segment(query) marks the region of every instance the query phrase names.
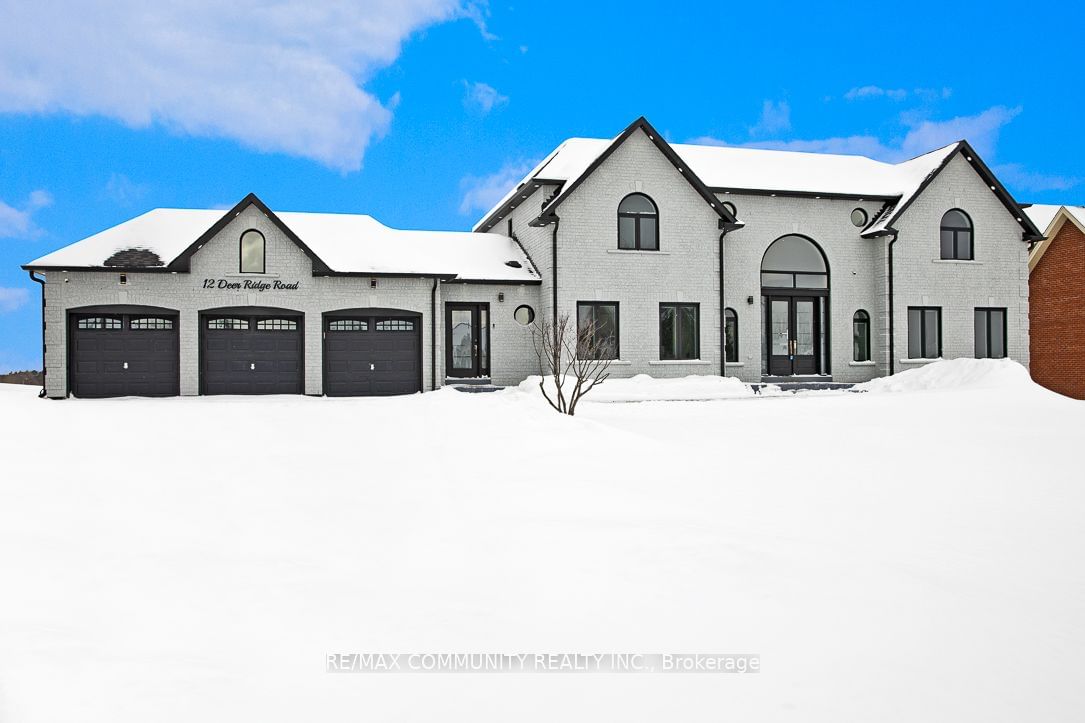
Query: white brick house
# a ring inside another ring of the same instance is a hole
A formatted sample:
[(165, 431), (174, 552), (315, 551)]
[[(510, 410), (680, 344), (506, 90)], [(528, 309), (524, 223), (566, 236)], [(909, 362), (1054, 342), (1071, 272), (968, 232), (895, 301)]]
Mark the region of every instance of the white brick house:
[[(580, 301), (613, 301), (617, 312), (619, 360), (613, 373), (664, 376), (723, 373), (753, 383), (771, 378), (859, 382), (941, 358), (982, 355), (1007, 356), (1028, 365), (1028, 242), (1042, 236), (967, 142), (960, 141), (901, 164), (881, 163), (868, 158), (667, 143), (642, 117), (613, 139), (571, 139), (557, 148), (478, 222), (476, 231), (505, 230), (523, 245), (541, 272), (542, 313), (576, 315)], [(661, 304), (698, 304), (698, 354), (692, 359), (670, 359), (660, 334)], [(649, 250), (623, 249), (617, 218), (620, 203), (632, 193), (647, 196), (657, 209), (658, 241)], [(808, 269), (764, 267), (773, 258), (802, 262), (803, 244), (822, 257), (818, 273), (776, 274)], [(767, 253), (780, 240), (795, 247), (787, 253)]]
[(476, 225), (473, 233), (392, 230), (365, 216), (273, 212), (251, 194), (228, 212), (157, 209), (23, 266), (42, 284), (45, 392), (49, 397), (226, 393), (391, 394), (435, 389), (445, 382), (469, 379), (511, 385), (538, 371), (529, 322), (558, 318), (593, 318), (616, 352), (614, 375), (724, 374), (746, 380), (857, 382), (943, 357), (1004, 355), (1028, 364), (1028, 243), (1041, 234), (964, 140), (896, 166), (864, 158), (668, 144), (641, 118), (612, 140), (572, 139), (559, 146)]

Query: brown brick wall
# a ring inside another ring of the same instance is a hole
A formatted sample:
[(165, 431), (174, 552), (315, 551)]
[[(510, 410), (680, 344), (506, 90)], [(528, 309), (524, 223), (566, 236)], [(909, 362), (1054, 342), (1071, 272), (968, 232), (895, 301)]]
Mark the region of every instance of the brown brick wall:
[(1030, 276), (1031, 375), (1036, 382), (1056, 392), (1078, 399), (1085, 399), (1085, 234), (1068, 220), (1058, 232)]

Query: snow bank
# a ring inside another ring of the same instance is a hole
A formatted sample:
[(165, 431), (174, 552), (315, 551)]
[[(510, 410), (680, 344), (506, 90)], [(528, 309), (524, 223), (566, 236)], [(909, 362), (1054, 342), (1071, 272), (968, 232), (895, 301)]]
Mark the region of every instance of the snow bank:
[[(608, 403), (658, 401), (698, 401), (749, 397), (755, 395), (750, 387), (737, 379), (727, 377), (692, 375), (679, 378), (656, 378), (643, 374), (627, 378), (610, 378), (593, 389), (583, 398), (583, 402), (604, 402)], [(527, 379), (519, 385), (518, 390), (532, 394), (539, 394), (539, 376), (535, 375)], [(547, 391), (552, 393), (555, 388), (552, 378), (547, 378)], [(566, 380), (565, 389), (571, 388), (573, 379)]]
[(1027, 370), (1017, 362), (1007, 359), (973, 359), (961, 358), (935, 362), (891, 376), (880, 378), (855, 386), (853, 390), (872, 392), (902, 392), (963, 389), (1013, 389), (1038, 388), (1032, 381)]

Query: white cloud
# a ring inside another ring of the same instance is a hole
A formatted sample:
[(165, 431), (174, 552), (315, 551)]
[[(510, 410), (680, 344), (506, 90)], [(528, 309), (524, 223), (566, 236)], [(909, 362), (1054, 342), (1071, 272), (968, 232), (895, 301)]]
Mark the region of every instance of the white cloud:
[(749, 128), (750, 136), (761, 136), (788, 131), (791, 127), (789, 105), (785, 100), (775, 103), (766, 99), (763, 104), (761, 117), (755, 125)]
[(731, 145), (747, 147), (810, 152), (861, 155), (889, 162), (898, 162), (930, 151), (961, 139), (967, 139), (982, 156), (994, 158), (1000, 130), (1021, 112), (1021, 108), (1007, 108), (1003, 106), (995, 106), (975, 115), (958, 117), (943, 121), (932, 121), (905, 114), (901, 115), (901, 122), (909, 129), (903, 137), (894, 143), (886, 143), (872, 135), (857, 135), (815, 139), (767, 140), (733, 143), (710, 137), (700, 137), (690, 142), (711, 145)]
[(4, 313), (13, 311), (24, 305), (29, 299), (29, 291), (25, 288), (12, 288), (0, 287), (0, 313)]
[(474, 211), (488, 211), (510, 190), (518, 183), (537, 165), (538, 161), (519, 161), (507, 163), (495, 173), (484, 176), (466, 176), (460, 182), (460, 189), (463, 194), (459, 208), (460, 214), (468, 214)]
[(953, 91), (949, 88), (917, 88), (910, 90), (900, 88), (894, 89), (871, 85), (850, 88), (843, 96), (848, 101), (871, 98), (886, 98), (899, 102), (911, 97), (915, 97), (925, 101), (931, 101), (950, 98)]
[(485, 31), (483, 6), (466, 0), (367, 0), (349, 3), (326, 0), (260, 2), (251, 0), (223, 3), (216, 0), (116, 0), (106, 3), (67, 3), (54, 0), (23, 2), (8, 0), (0, 8), (0, 113), (65, 113), (106, 116), (135, 128), (160, 124), (178, 133), (234, 139), (251, 148), (303, 156), (343, 171), (359, 169), (368, 143), (388, 130), (391, 110), (363, 87), (374, 73), (397, 59), (403, 41), (424, 26), (465, 17)]
[(995, 166), (992, 171), (1005, 183), (1015, 189), (1033, 192), (1056, 190), (1068, 190), (1077, 186), (1082, 182), (1082, 178), (1043, 174), (1028, 171), (1022, 164), (1014, 163), (1008, 163)]
[(904, 100), (908, 95), (908, 91), (904, 89), (885, 89), (878, 86), (868, 85), (867, 86), (857, 87), (851, 89), (845, 93), (844, 98), (850, 100), (873, 97), (886, 97), (896, 101)]
[(477, 111), (483, 115), (489, 114), (492, 110), (508, 103), (509, 98), (503, 95), (490, 85), (482, 82), (471, 82), (463, 81), (465, 89), (464, 106)]
[(134, 182), (124, 174), (112, 173), (103, 190), (105, 196), (121, 206), (129, 206), (143, 198), (149, 190), (145, 184), (139, 184)]
[(955, 140), (967, 139), (981, 156), (994, 157), (1001, 128), (1021, 113), (1021, 107), (1009, 108), (1002, 106), (994, 106), (978, 114), (970, 116), (961, 116), (944, 121), (906, 121), (910, 128), (901, 145), (902, 151), (908, 156), (914, 156), (945, 145)]
[(13, 238), (33, 238), (40, 235), (41, 231), (33, 221), (33, 214), (43, 208), (51, 205), (53, 199), (49, 193), (43, 190), (36, 190), (31, 193), (23, 204), (21, 208), (16, 208), (0, 200), (0, 238), (6, 237)]

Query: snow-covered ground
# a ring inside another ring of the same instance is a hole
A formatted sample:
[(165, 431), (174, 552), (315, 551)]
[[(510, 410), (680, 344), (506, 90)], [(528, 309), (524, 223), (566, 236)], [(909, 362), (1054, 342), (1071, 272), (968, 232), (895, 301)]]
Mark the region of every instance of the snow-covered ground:
[[(47, 402), (32, 387), (0, 387), (0, 722), (516, 720), (1072, 721), (1085, 711), (1085, 495), (1081, 459), (1085, 405), (1038, 389), (1012, 363), (952, 362), (866, 385), (868, 391), (750, 397), (743, 394), (715, 401), (617, 404), (621, 383), (568, 419), (551, 412), (532, 390), (470, 395), (449, 391), (396, 399), (214, 398)], [(327, 652), (654, 652), (758, 653), (763, 672), (744, 675), (331, 675), (323, 672)], [(695, 380), (653, 385), (625, 383), (639, 399), (688, 393)]]

